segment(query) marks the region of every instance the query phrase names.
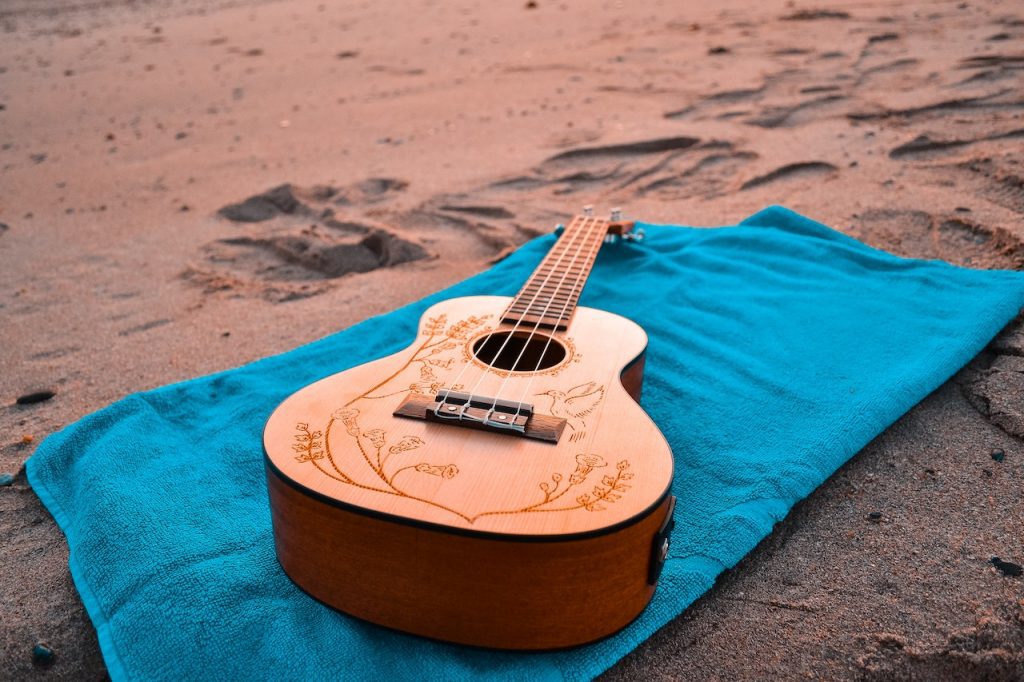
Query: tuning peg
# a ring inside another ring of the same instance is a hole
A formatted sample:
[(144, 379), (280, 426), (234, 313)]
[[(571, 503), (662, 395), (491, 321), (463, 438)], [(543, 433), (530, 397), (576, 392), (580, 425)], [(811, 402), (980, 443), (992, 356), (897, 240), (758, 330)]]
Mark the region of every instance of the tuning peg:
[(622, 235), (623, 239), (638, 242), (643, 241), (645, 237), (645, 233), (643, 229), (637, 229), (630, 232), (626, 233)]
[(588, 217), (594, 216), (593, 215), (593, 205), (587, 205), (583, 206), (583, 214)]
[(615, 208), (611, 209), (610, 217), (610, 221), (617, 222), (622, 220), (622, 208)]

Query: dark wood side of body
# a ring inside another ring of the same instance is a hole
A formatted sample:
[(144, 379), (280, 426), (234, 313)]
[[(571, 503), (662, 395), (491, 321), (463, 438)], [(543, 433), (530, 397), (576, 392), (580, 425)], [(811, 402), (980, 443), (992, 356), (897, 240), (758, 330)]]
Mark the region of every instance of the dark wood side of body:
[(445, 641), (504, 649), (555, 649), (589, 642), (613, 633), (633, 620), (649, 602), (655, 587), (647, 583), (652, 541), (668, 511), (669, 497), (636, 523), (606, 534), (564, 541), (494, 540), (395, 522), (343, 509), (304, 494), (267, 467), (277, 554), (287, 574), (311, 596), (348, 614), (403, 631)]

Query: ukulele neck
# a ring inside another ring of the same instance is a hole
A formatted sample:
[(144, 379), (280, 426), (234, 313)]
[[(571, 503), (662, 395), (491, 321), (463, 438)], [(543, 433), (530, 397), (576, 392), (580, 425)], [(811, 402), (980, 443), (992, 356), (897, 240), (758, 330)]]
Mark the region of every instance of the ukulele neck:
[(632, 223), (602, 219), (583, 214), (574, 218), (564, 230), (561, 236), (504, 312), (502, 321), (506, 323), (520, 323), (560, 330), (567, 328), (579, 298), (602, 244), (609, 233), (622, 234), (632, 229)]

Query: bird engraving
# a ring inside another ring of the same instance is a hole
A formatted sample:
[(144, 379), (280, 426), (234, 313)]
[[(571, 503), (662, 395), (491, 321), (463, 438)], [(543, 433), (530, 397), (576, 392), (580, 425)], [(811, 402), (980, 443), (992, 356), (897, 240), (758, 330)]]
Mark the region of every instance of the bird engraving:
[(585, 418), (592, 414), (603, 399), (605, 389), (594, 382), (589, 382), (573, 387), (567, 391), (549, 390), (536, 395), (549, 397), (552, 401), (548, 412), (553, 416), (564, 419), (572, 432), (569, 438), (570, 442), (576, 442), (584, 438), (586, 425)]

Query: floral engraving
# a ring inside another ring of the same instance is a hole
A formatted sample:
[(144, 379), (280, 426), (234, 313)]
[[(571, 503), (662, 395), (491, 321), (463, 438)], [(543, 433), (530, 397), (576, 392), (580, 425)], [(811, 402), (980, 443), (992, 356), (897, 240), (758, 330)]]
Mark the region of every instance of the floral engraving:
[(458, 469), (454, 464), (450, 464), (441, 466), (431, 465), (425, 463), (415, 465), (416, 471), (448, 479), (454, 478), (458, 473)]
[(294, 437), (297, 442), (292, 445), (294, 451), (298, 453), (295, 459), (300, 462), (312, 461), (322, 459), (324, 455), (322, 437), (323, 435), (321, 431), (310, 431), (307, 423), (297, 423), (296, 428), (297, 432)]
[[(570, 471), (553, 471), (548, 479), (538, 483), (539, 493), (534, 503), (516, 508), (490, 510), (474, 514), (451, 507), (413, 492), (412, 483), (419, 476), (435, 477), (439, 485), (457, 478), (461, 472), (456, 464), (425, 461), (410, 463), (405, 454), (427, 445), (422, 437), (405, 434), (390, 434), (384, 429), (373, 426), (365, 428), (360, 425), (359, 401), (379, 399), (413, 391), (432, 395), (445, 386), (444, 373), (454, 368), (455, 359), (441, 355), (461, 345), (479, 331), (489, 316), (467, 318), (449, 325), (445, 314), (426, 319), (420, 332), (425, 339), (395, 372), (345, 405), (334, 410), (324, 430), (311, 430), (308, 423), (297, 423), (294, 447), (297, 462), (309, 463), (327, 476), (342, 483), (378, 493), (406, 498), (449, 512), (471, 524), (484, 516), (580, 510), (600, 511), (616, 501), (630, 486), (625, 482), (634, 477), (627, 460), (619, 461), (614, 473), (606, 475), (588, 492), (582, 492), (593, 473), (609, 466), (601, 455), (584, 452), (575, 455), (575, 467)], [(564, 393), (552, 390), (542, 394), (552, 398), (552, 414), (566, 419), (575, 434), (582, 437), (585, 417), (592, 413), (603, 398), (605, 388), (592, 383), (577, 386)], [(331, 430), (336, 434), (343, 432), (352, 444), (356, 457), (341, 464), (331, 449)], [(415, 366), (419, 380), (389, 391), (405, 372)], [(458, 391), (460, 385), (449, 386)]]

